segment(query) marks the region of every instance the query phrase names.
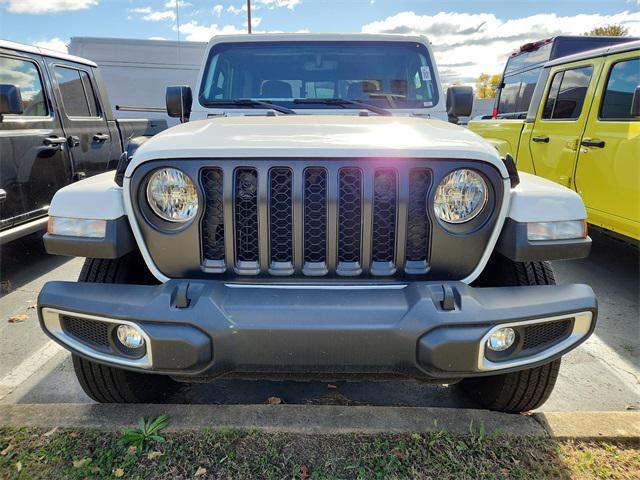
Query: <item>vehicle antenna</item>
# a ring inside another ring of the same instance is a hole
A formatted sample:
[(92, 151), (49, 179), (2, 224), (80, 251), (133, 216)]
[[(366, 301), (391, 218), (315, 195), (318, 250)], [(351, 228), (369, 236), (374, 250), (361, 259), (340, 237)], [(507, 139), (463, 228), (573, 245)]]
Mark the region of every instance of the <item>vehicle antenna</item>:
[(251, 0), (247, 0), (247, 20), (248, 30), (248, 34), (251, 34), (252, 32), (251, 17)]

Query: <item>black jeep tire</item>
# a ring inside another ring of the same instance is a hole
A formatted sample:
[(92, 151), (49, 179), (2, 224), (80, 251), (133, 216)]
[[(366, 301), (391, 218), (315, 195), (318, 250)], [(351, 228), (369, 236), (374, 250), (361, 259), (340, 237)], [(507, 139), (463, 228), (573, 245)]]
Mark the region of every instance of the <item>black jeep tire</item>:
[[(468, 378), (461, 381), (460, 386), (473, 398), (484, 407), (493, 410), (511, 413), (519, 413), (535, 409), (542, 405), (549, 397), (555, 385), (558, 376), (561, 360), (557, 359), (547, 364), (532, 368), (515, 372), (484, 377)], [(495, 254), (478, 280), (473, 285), (478, 287), (505, 286), (552, 285), (556, 283), (551, 265), (547, 262), (514, 262), (498, 254)]]
[[(93, 362), (73, 353), (72, 357), (75, 373), (82, 388), (87, 395), (94, 400), (101, 403), (149, 403), (160, 402), (179, 388), (180, 384), (167, 376), (134, 372)], [(148, 270), (142, 258), (137, 251), (119, 258), (111, 260), (87, 258), (79, 276), (79, 282), (141, 284), (153, 284), (157, 282)]]

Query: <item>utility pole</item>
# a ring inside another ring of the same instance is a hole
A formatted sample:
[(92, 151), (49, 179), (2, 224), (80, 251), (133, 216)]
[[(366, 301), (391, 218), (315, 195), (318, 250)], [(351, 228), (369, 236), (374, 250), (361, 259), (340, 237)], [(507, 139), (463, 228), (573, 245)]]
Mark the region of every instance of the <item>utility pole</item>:
[(251, 17), (251, 0), (247, 0), (247, 9), (248, 29), (248, 34), (251, 34), (252, 32)]

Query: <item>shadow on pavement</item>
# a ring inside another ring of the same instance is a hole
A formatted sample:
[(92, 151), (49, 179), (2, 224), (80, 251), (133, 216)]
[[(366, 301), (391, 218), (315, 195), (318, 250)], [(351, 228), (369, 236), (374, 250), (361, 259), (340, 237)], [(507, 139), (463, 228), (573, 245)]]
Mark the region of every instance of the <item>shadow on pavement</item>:
[(52, 270), (74, 259), (71, 257), (67, 257), (47, 254), (42, 241), (42, 233), (37, 233), (14, 241), (0, 247), (0, 280), (2, 284), (0, 291), (0, 298), (13, 291), (45, 275)]

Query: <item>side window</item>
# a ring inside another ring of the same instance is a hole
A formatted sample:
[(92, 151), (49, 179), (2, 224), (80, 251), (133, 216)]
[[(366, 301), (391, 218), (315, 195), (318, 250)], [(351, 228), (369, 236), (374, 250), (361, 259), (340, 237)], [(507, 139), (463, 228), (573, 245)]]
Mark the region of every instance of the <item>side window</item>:
[(635, 89), (640, 83), (640, 58), (628, 60), (619, 62), (613, 65), (610, 72), (603, 98), (600, 114), (600, 119), (605, 120), (630, 120), (635, 118), (631, 116), (631, 109), (633, 94)]
[(20, 116), (41, 117), (48, 117), (48, 109), (41, 78), (35, 63), (29, 61), (0, 56), (0, 84), (10, 84), (19, 87), (23, 102), (23, 112)]
[(587, 91), (593, 71), (593, 67), (589, 66), (559, 72), (554, 75), (547, 100), (543, 112), (543, 119), (571, 120), (575, 120), (580, 116), (583, 106)]
[(100, 116), (100, 111), (90, 79), (86, 72), (70, 68), (57, 66), (55, 69), (55, 74), (62, 98), (63, 103), (67, 116), (72, 117), (96, 117)]

